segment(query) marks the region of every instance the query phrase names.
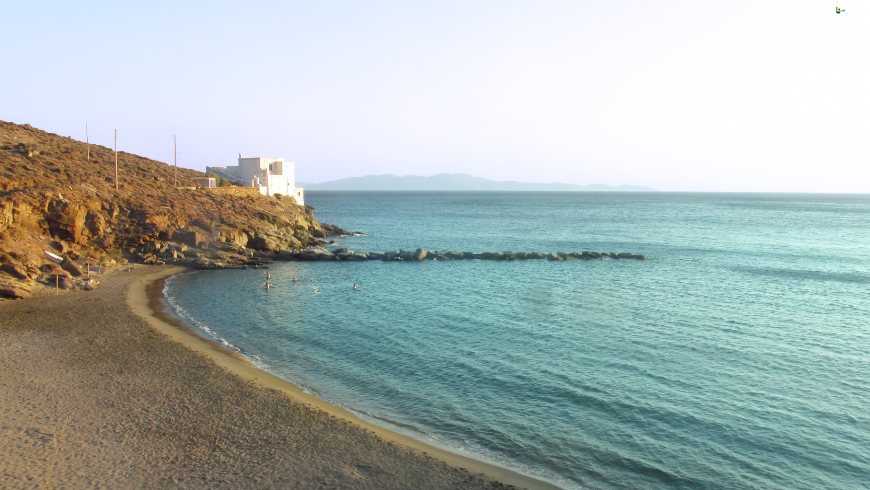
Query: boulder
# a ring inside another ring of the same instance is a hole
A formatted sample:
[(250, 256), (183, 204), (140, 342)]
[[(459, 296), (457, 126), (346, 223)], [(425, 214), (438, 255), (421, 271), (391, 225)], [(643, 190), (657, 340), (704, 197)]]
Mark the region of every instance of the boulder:
[(314, 249), (308, 249), (301, 252), (295, 256), (301, 260), (313, 261), (320, 260), (331, 260), (335, 258), (335, 257), (332, 253), (325, 249), (319, 248)]
[(445, 257), (449, 259), (457, 260), (461, 260), (466, 258), (466, 254), (462, 252), (454, 251), (448, 251), (448, 252), (441, 254)]
[(64, 241), (50, 241), (49, 244), (50, 247), (61, 254), (61, 255), (66, 254), (70, 250), (68, 245)]
[(502, 253), (504, 260), (515, 260), (517, 257), (516, 253), (509, 251), (504, 251), (506, 252), (502, 252)]
[(527, 258), (527, 254), (524, 252), (517, 252), (516, 255), (516, 259), (522, 260), (526, 260)]
[(382, 258), (383, 254), (372, 252), (366, 253), (368, 261), (369, 260), (378, 260)]
[(0, 268), (4, 272), (5, 272), (15, 278), (21, 280), (27, 279), (27, 274), (25, 269), (14, 264), (10, 263), (4, 263)]
[(0, 297), (12, 299), (23, 299), (31, 297), (31, 289), (30, 285), (24, 282), (15, 280), (14, 279), (0, 278)]
[(63, 261), (61, 262), (60, 267), (71, 274), (71, 275), (75, 277), (79, 277), (84, 274), (77, 264), (71, 260), (67, 257), (64, 257)]
[(616, 253), (611, 251), (612, 252), (609, 252), (610, 257), (613, 258), (618, 258), (617, 254)]
[(543, 259), (547, 256), (544, 253), (540, 252), (531, 252), (526, 254), (527, 258), (530, 259)]
[(249, 242), (249, 248), (256, 250), (270, 252), (276, 252), (281, 249), (272, 239), (265, 237), (260, 236)]
[(178, 243), (184, 244), (193, 247), (197, 246), (198, 241), (197, 232), (193, 231), (174, 231), (171, 237), (171, 241)]
[(411, 258), (414, 260), (418, 260), (418, 261), (422, 260), (427, 256), (428, 252), (427, 250), (420, 248), (417, 249), (417, 250), (412, 253)]
[(71, 279), (70, 278), (65, 276), (62, 276), (58, 278), (56, 285), (59, 289), (70, 289), (73, 287), (73, 283)]
[(339, 248), (335, 250), (333, 250), (333, 254), (337, 255), (337, 254), (350, 252), (349, 251), (347, 248)]
[(368, 255), (362, 252), (354, 252), (356, 253), (351, 253), (346, 259), (346, 260), (351, 261), (364, 261), (368, 260)]
[(463, 252), (465, 260), (466, 259), (471, 259), (475, 258), (476, 254), (472, 252)]
[(485, 252), (481, 254), (480, 253), (480, 258), (484, 260), (503, 260), (504, 258), (504, 254), (502, 253), (490, 252)]
[(569, 255), (569, 254), (562, 252), (555, 252), (556, 254), (557, 255), (563, 259), (563, 260), (570, 256)]
[(296, 257), (294, 257), (294, 252), (290, 250), (282, 249), (283, 250), (279, 250), (276, 256), (277, 260), (292, 260)]
[(637, 254), (639, 255), (635, 255), (635, 259), (640, 260), (646, 260), (646, 256), (641, 254)]
[(559, 261), (564, 259), (561, 257), (556, 253), (550, 253), (550, 254), (546, 256), (547, 260), (554, 261)]

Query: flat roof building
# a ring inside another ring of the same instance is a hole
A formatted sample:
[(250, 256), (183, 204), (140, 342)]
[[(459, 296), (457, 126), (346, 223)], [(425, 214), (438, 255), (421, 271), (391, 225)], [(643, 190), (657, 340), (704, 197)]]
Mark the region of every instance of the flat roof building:
[(304, 205), (304, 189), (300, 187), (295, 187), (295, 163), (286, 161), (282, 158), (255, 157), (251, 158), (243, 158), (239, 155), (238, 166), (216, 167), (206, 167), (206, 171), (226, 179), (237, 185), (258, 188), (262, 195), (273, 196), (277, 194), (293, 196), (298, 204)]

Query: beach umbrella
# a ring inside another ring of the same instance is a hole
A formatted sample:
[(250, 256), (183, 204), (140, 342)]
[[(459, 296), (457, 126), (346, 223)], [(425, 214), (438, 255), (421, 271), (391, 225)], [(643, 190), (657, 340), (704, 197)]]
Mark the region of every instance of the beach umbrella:
[(87, 265), (87, 270), (88, 278), (90, 278), (89, 266), (92, 264), (99, 264), (99, 260), (89, 257), (85, 259), (86, 267)]
[(59, 266), (53, 263), (48, 273), (48, 274), (56, 277), (56, 295), (59, 294), (59, 277), (62, 276), (70, 277), (70, 274)]

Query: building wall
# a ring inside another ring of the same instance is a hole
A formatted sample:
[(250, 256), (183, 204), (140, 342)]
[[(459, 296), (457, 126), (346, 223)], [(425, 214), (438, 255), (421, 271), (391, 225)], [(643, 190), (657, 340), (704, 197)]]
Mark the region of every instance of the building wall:
[(230, 187), (220, 187), (209, 189), (208, 190), (215, 193), (232, 195), (237, 196), (257, 196), (261, 194), (257, 188), (232, 186)]

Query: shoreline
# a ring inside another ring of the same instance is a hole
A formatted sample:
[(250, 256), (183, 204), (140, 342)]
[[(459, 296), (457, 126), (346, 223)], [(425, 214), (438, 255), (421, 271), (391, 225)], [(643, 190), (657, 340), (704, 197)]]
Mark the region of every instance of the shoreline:
[(329, 403), (311, 394), (305, 393), (299, 386), (260, 369), (248, 358), (201, 334), (199, 330), (176, 313), (168, 304), (163, 292), (166, 281), (171, 277), (191, 270), (183, 267), (175, 267), (143, 275), (135, 280), (129, 287), (126, 298), (126, 305), (153, 328), (175, 342), (199, 354), (204, 355), (220, 367), (244, 380), (252, 382), (264, 388), (278, 391), (314, 410), (325, 412), (330, 416), (356, 425), (374, 434), (389, 444), (398, 444), (418, 454), (432, 457), (449, 465), (473, 473), (481, 473), (502, 483), (534, 490), (565, 490), (559, 486), (546, 480), (514, 470), (469, 454), (461, 454), (450, 448), (429, 443), (366, 421), (349, 411)]

